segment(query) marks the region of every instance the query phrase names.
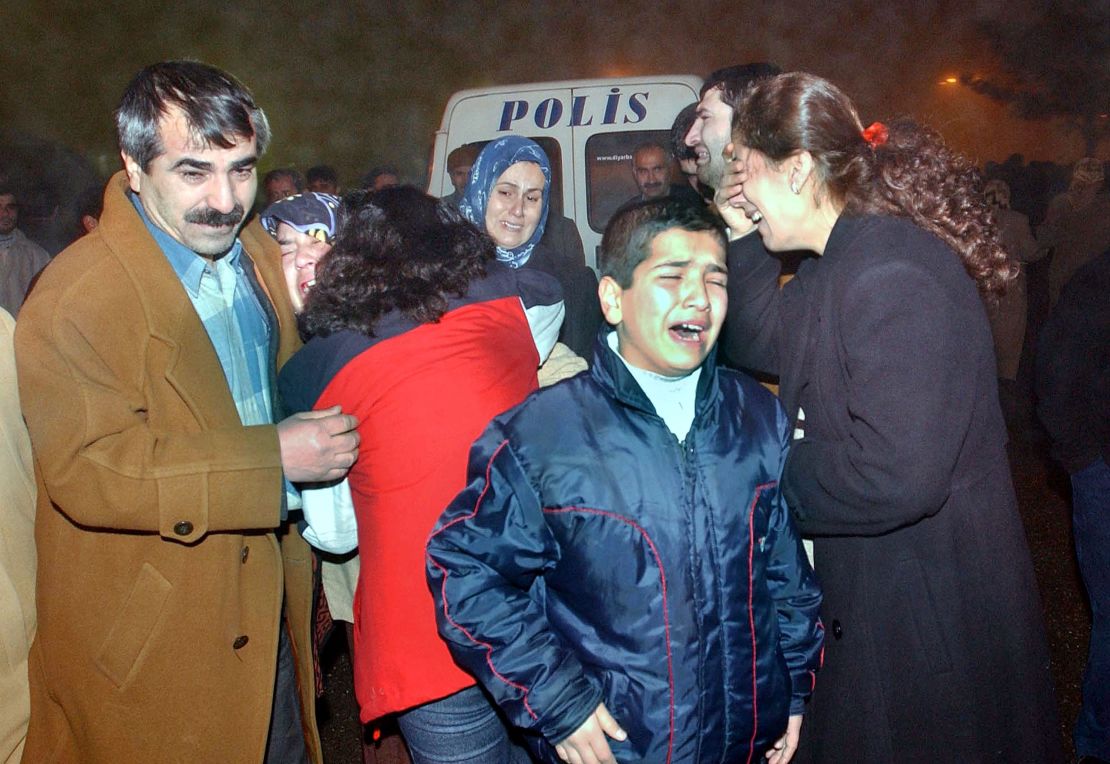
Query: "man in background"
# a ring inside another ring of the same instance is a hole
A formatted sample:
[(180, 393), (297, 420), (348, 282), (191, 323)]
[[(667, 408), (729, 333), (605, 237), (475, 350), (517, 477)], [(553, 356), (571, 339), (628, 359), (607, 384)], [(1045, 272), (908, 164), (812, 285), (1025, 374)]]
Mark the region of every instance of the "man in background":
[(18, 227), (19, 203), (13, 187), (0, 185), (0, 306), (14, 317), (18, 312), (33, 279), (50, 261), (50, 256), (42, 247), (28, 239)]
[(286, 198), (303, 192), (305, 185), (304, 179), (298, 171), (292, 168), (277, 168), (266, 173), (263, 179), (263, 187), (265, 195), (265, 207), (282, 198)]
[(306, 174), (306, 188), (310, 191), (337, 196), (339, 192), (338, 176), (334, 168), (328, 165), (321, 164), (309, 168)]
[(471, 168), (477, 156), (477, 148), (471, 144), (456, 147), (449, 153), (446, 164), (448, 175), (454, 189), (453, 193), (443, 198), (443, 202), (457, 209), (464, 195)]

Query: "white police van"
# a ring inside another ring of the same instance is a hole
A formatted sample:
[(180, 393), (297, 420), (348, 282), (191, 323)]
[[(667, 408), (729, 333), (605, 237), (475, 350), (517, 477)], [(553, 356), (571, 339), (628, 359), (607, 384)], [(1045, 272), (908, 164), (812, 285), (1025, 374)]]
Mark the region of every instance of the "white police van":
[[(473, 143), (479, 148), (490, 140), (509, 134), (519, 134), (537, 141), (547, 153), (553, 168), (551, 209), (575, 221), (584, 245), (588, 265), (596, 266), (596, 254), (606, 222), (619, 206), (638, 193), (630, 167), (631, 150), (644, 141), (656, 141), (667, 147), (672, 123), (681, 109), (697, 101), (702, 79), (691, 75), (663, 75), (655, 76), (537, 83), (466, 90), (454, 94), (448, 101), (440, 128), (436, 133), (430, 168), (429, 194), (440, 198), (454, 192), (445, 164), (451, 150)], [(671, 182), (682, 182), (676, 166)]]

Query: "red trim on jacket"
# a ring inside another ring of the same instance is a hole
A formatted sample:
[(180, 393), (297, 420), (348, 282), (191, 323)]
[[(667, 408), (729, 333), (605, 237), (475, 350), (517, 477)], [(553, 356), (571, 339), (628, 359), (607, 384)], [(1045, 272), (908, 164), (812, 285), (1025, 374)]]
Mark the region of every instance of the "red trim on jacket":
[(662, 596), (665, 647), (667, 660), (669, 695), (669, 728), (668, 745), (666, 763), (671, 764), (675, 732), (675, 685), (673, 671), (669, 618), (668, 614), (666, 577), (663, 564), (655, 543), (645, 529), (633, 520), (609, 511), (578, 507), (567, 507), (563, 508), (544, 508), (544, 514), (559, 514), (571, 512), (580, 512), (612, 518), (628, 525), (640, 533), (645, 540), (656, 562), (659, 572)]
[(758, 693), (757, 689), (758, 675), (758, 652), (754, 610), (754, 552), (755, 548), (754, 511), (762, 492), (777, 485), (777, 480), (757, 485), (749, 510), (748, 525), (749, 534), (748, 551), (748, 611), (752, 648), (752, 710), (753, 714), (752, 735), (749, 744), (748, 764), (751, 764), (754, 753), (754, 745), (758, 730)]
[[(483, 648), (486, 653), (486, 662), (493, 675), (507, 685), (521, 692), (523, 705), (533, 720), (539, 720), (528, 701), (529, 688), (513, 681), (501, 674), (493, 664), (492, 655), (493, 647), (487, 642), (477, 639), (464, 627), (453, 619), (450, 614), (446, 588), (449, 572), (436, 560), (426, 552), (427, 559), (442, 573), (441, 594), (445, 618), (474, 644)], [(493, 461), (508, 444), (508, 440), (504, 440), (496, 448), (487, 463), (484, 486), (475, 503), (474, 509), (468, 514), (458, 517), (431, 533), (428, 538), (428, 542), (447, 529), (458, 523), (473, 519), (477, 514), (489, 488)], [(427, 541), (424, 548), (427, 549)]]

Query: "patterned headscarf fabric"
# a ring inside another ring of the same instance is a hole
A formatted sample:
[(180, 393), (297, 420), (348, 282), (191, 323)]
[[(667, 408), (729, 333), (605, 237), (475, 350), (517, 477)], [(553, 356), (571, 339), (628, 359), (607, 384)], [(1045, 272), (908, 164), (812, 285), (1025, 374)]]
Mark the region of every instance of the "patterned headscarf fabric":
[(269, 205), (260, 215), (261, 223), (271, 235), (276, 237), (279, 223), (285, 223), (299, 232), (304, 233), (326, 243), (333, 243), (336, 233), (336, 213), (339, 207), (339, 199), (332, 195), (319, 192), (306, 192), (278, 200)]
[(539, 145), (532, 140), (519, 136), (508, 136), (493, 141), (486, 145), (480, 153), (472, 166), (464, 195), (459, 204), (460, 211), (465, 218), (482, 230), (486, 230), (485, 219), (490, 193), (495, 183), (510, 166), (519, 162), (534, 162), (539, 166), (545, 178), (541, 215), (537, 226), (531, 237), (521, 245), (512, 249), (497, 248), (497, 259), (514, 268), (519, 268), (527, 262), (535, 245), (542, 237), (548, 215), (551, 180), (551, 167), (548, 157)]

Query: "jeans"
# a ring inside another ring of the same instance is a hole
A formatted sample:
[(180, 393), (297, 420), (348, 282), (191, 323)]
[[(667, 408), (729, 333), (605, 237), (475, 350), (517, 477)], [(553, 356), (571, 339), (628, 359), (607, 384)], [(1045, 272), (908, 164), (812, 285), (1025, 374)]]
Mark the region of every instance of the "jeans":
[(1076, 554), (1081, 575), (1089, 597), (1093, 618), (1087, 666), (1084, 673), (1082, 691), (1082, 706), (1074, 734), (1077, 755), (1110, 760), (1110, 467), (1101, 457), (1090, 465), (1071, 475), (1073, 504), (1073, 525)]
[(398, 723), (414, 764), (528, 764), (531, 760), (525, 750), (511, 741), (507, 727), (491, 701), (477, 685), (443, 699), (422, 705), (398, 715)]
[(297, 764), (308, 761), (304, 734), (301, 722), (301, 713), (292, 648), (283, 619), (279, 621), (279, 636), (278, 655), (271, 718), (265, 755), (265, 764)]

